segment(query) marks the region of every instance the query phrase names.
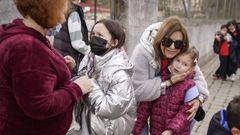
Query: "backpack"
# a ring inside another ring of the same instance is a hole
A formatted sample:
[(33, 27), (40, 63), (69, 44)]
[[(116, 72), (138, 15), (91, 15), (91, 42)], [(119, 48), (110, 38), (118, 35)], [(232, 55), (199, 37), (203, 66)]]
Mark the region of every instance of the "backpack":
[(219, 54), (220, 50), (220, 46), (217, 40), (215, 38), (213, 45), (213, 49), (214, 53)]

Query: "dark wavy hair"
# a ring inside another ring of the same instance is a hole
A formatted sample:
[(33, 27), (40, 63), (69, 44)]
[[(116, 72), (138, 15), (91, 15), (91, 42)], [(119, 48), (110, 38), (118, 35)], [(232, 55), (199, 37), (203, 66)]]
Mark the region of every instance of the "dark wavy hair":
[(118, 43), (116, 47), (113, 48), (120, 48), (124, 45), (126, 36), (125, 34), (124, 27), (121, 25), (116, 21), (108, 19), (103, 19), (98, 21), (94, 24), (94, 25), (91, 30), (90, 35), (92, 35), (92, 32), (96, 24), (101, 23), (106, 27), (110, 34), (112, 38), (112, 40), (117, 39), (118, 41)]
[(240, 129), (240, 96), (235, 97), (232, 101), (231, 100), (227, 107), (227, 118), (228, 124), (230, 128), (230, 129), (234, 127), (238, 129)]

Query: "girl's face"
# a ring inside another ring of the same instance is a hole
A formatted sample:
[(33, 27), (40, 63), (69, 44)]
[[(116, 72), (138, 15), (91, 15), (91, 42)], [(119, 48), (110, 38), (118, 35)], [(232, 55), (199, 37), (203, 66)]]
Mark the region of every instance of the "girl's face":
[(102, 38), (108, 41), (107, 42), (106, 48), (110, 48), (115, 45), (112, 43), (112, 37), (111, 35), (103, 23), (97, 23), (94, 27), (92, 31), (91, 36), (94, 36)]
[(227, 33), (227, 28), (222, 28), (220, 31), (222, 35), (226, 35)]
[(177, 43), (175, 41), (180, 42), (184, 41), (183, 40), (183, 36), (181, 32), (179, 31), (175, 32), (169, 37), (172, 41), (174, 41), (171, 45), (169, 47), (165, 47), (161, 42), (161, 50), (165, 58), (172, 58), (176, 56), (181, 50), (182, 49), (178, 49), (174, 47), (177, 46), (173, 44)]
[(175, 58), (174, 59), (170, 67), (170, 70), (172, 75), (179, 74), (186, 72), (192, 69), (193, 69), (193, 61), (190, 56), (191, 55), (181, 55)]

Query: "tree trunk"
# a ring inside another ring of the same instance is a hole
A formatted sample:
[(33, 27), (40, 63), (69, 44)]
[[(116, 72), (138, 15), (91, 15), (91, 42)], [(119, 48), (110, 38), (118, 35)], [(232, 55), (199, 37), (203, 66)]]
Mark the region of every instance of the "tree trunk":
[(187, 8), (185, 2), (185, 0), (182, 0), (182, 1), (184, 8), (185, 13), (185, 17), (188, 18), (188, 13)]
[(224, 0), (224, 11), (223, 9), (224, 13), (223, 11), (224, 16), (222, 17), (227, 18), (226, 16), (226, 13), (227, 9), (226, 11), (227, 4), (227, 0)]
[(123, 12), (120, 13), (123, 13), (120, 18), (121, 18), (121, 21), (124, 25), (126, 29), (127, 40), (126, 41), (127, 51), (129, 55), (131, 55), (135, 47), (139, 42), (140, 41), (140, 37), (142, 34), (145, 28), (151, 24), (157, 22), (158, 12), (158, 0), (122, 0), (120, 1), (124, 1), (125, 6), (126, 6)]

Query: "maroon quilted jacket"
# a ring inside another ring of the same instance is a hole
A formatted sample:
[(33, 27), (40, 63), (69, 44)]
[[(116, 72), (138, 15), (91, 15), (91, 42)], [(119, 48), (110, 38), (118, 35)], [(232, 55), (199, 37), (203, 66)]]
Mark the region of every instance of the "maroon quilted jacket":
[[(151, 135), (161, 135), (162, 132), (166, 130), (172, 130), (174, 135), (190, 135), (190, 123), (187, 119), (188, 114), (187, 111), (189, 107), (184, 101), (185, 94), (191, 87), (195, 86), (192, 76), (179, 83), (177, 83), (172, 86), (167, 88), (166, 91), (165, 95), (161, 95), (159, 98), (154, 101), (150, 102), (141, 102), (138, 108), (137, 113), (137, 120), (134, 127), (133, 132), (134, 135), (139, 135), (141, 132), (149, 116), (150, 116), (150, 131)], [(166, 81), (166, 73), (165, 71), (162, 75), (162, 79)]]

